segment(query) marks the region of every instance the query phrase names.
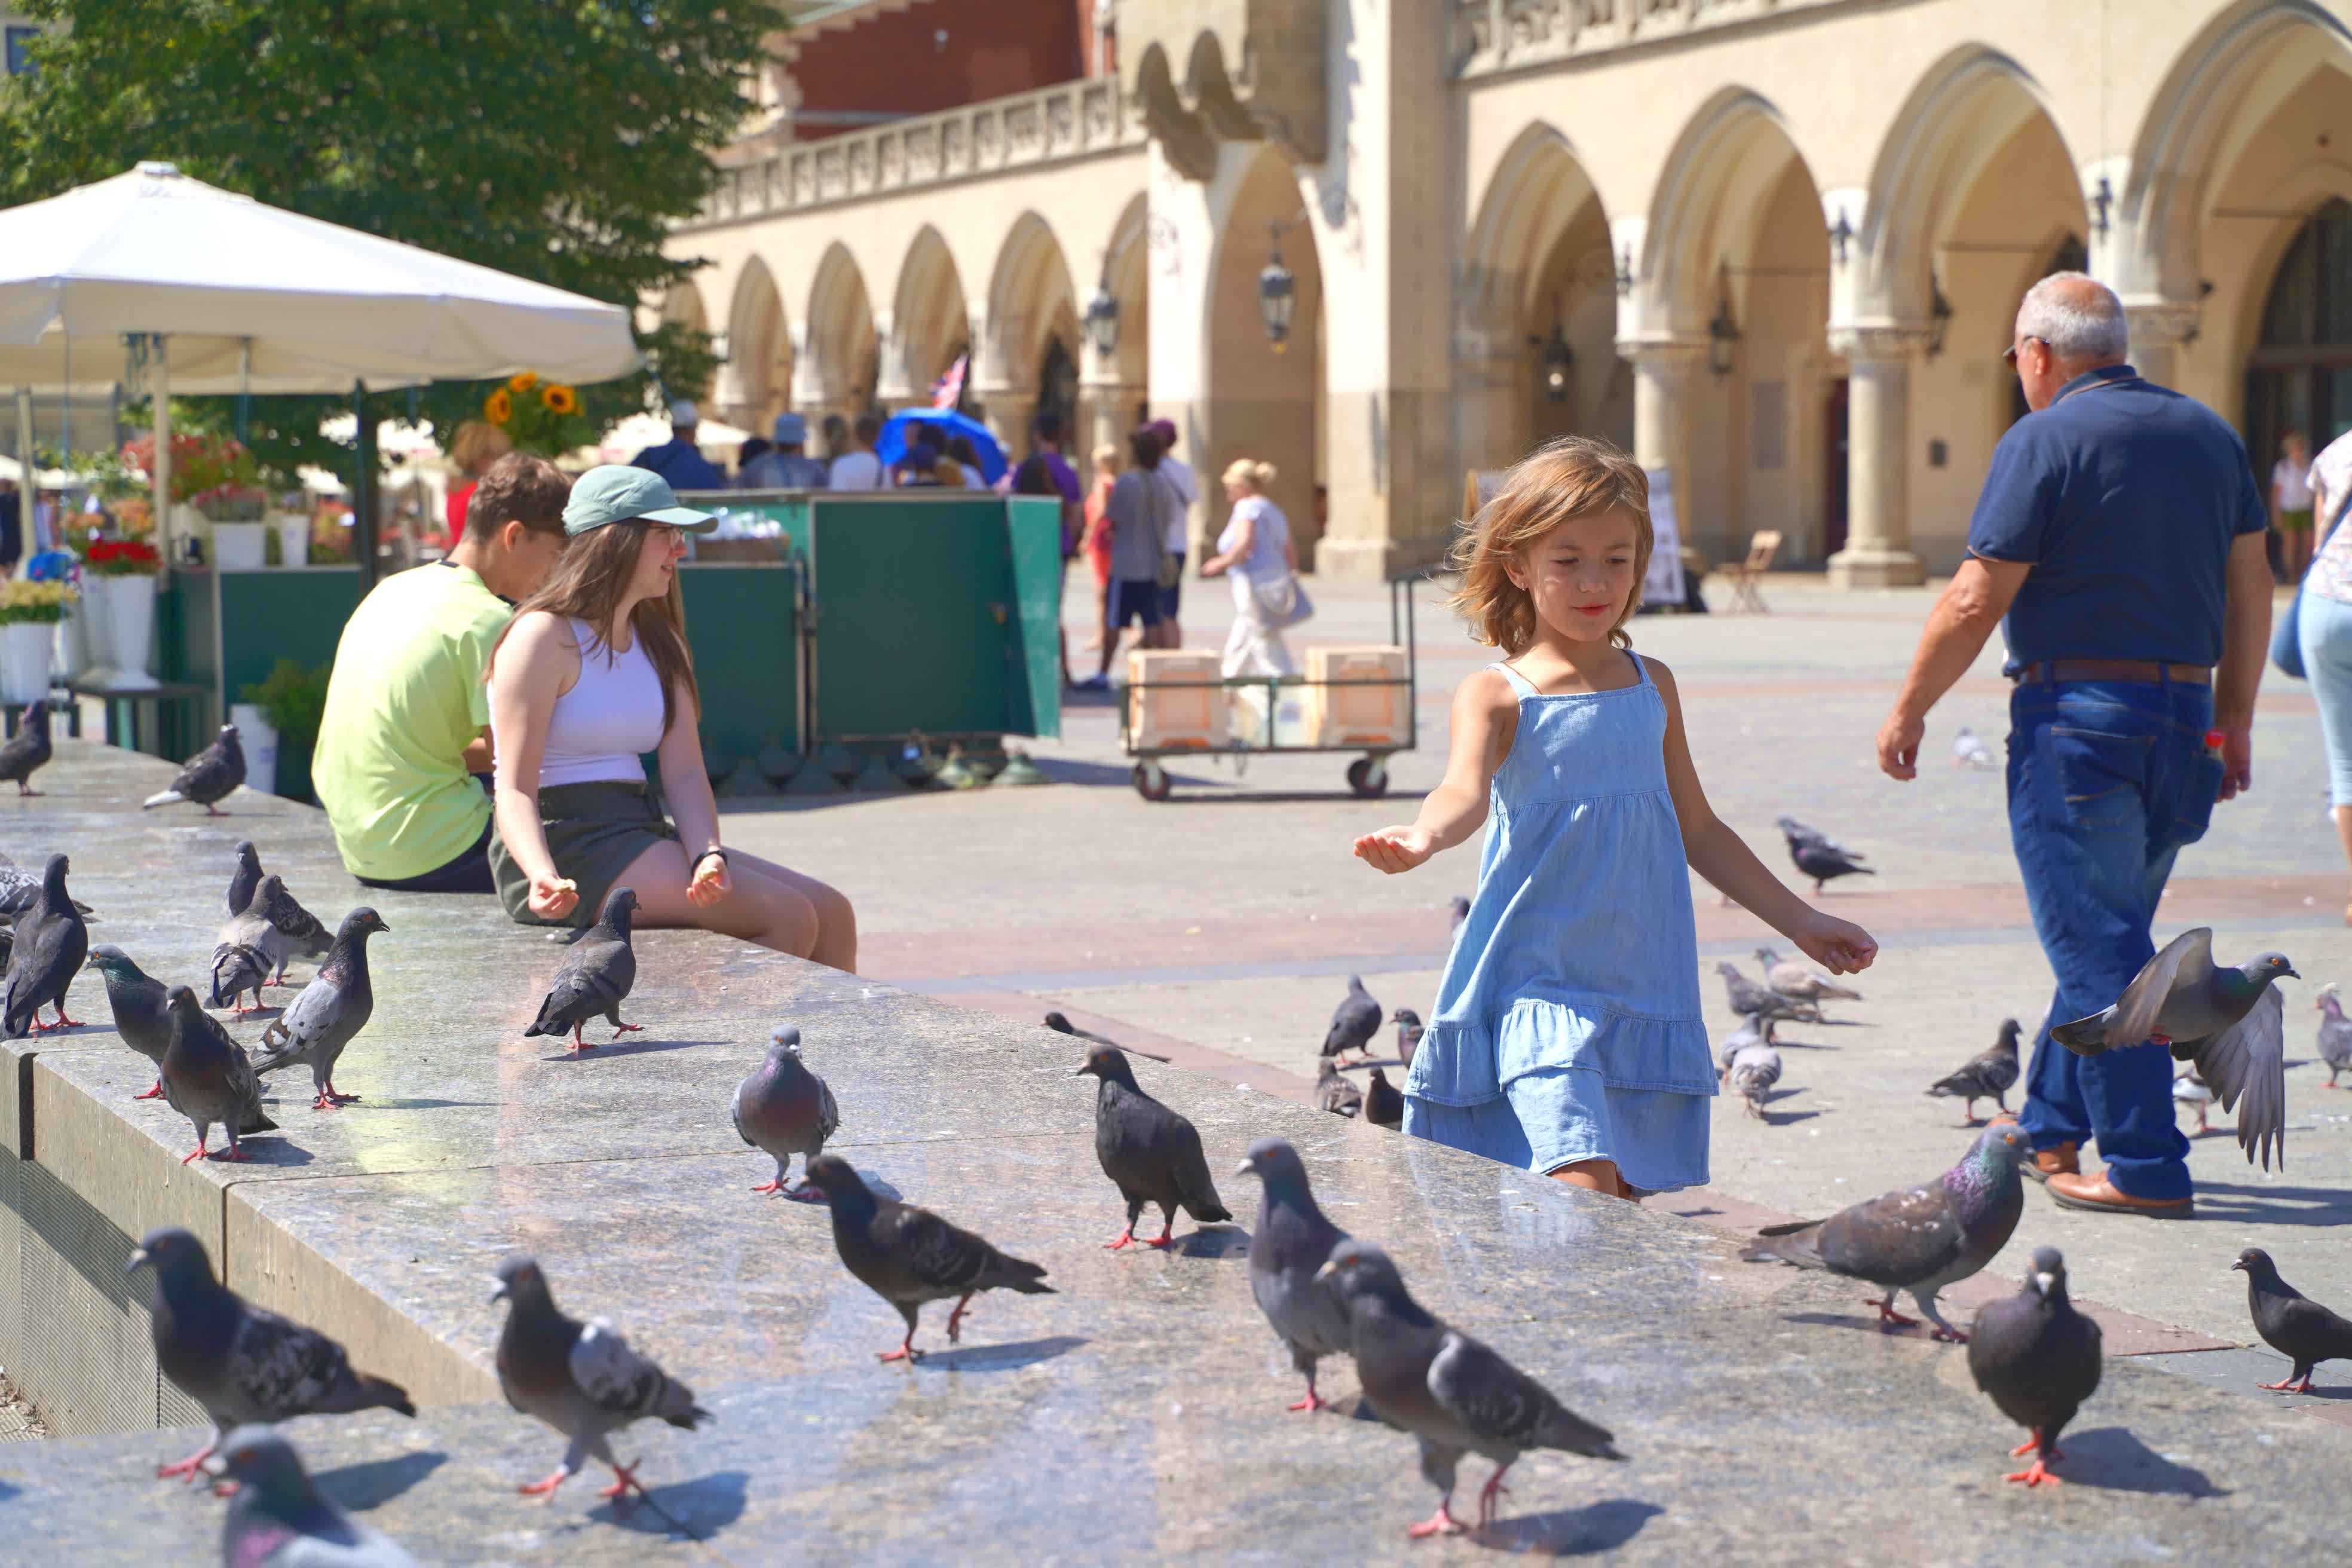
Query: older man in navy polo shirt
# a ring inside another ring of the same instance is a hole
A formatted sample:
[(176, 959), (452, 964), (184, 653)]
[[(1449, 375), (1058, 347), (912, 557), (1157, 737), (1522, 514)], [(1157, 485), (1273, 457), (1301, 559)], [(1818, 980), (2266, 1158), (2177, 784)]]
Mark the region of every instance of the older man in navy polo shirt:
[[(2203, 837), (2214, 805), (2251, 787), (2251, 721), (2268, 637), (2272, 586), (2264, 550), (2265, 510), (2237, 433), (2201, 404), (2141, 379), (2126, 363), (2127, 321), (2115, 294), (2087, 275), (2061, 272), (2038, 282), (2021, 302), (2010, 351), (2031, 409), (2000, 441), (1970, 526), (1967, 555), (1932, 614), (1901, 694), (1877, 741), (1881, 768), (1896, 780), (1914, 778), (1927, 711), (1966, 670), (2003, 616), (2013, 689), (2007, 781), (2012, 838), (2038, 934), (2059, 983), (2052, 1016), (2062, 1023), (2110, 1006), (2154, 952), (2150, 925), (2179, 849)], [(2186, 1142), (2174, 1122), (2169, 1053), (2144, 1046), (2083, 1058), (2052, 1042), (2046, 1019), (2036, 1041), (2021, 1121), (2037, 1152), (2030, 1168), (2064, 1207), (2172, 1218), (2194, 1212)], [(2105, 1173), (2082, 1173), (2077, 1151), (2095, 1135)]]

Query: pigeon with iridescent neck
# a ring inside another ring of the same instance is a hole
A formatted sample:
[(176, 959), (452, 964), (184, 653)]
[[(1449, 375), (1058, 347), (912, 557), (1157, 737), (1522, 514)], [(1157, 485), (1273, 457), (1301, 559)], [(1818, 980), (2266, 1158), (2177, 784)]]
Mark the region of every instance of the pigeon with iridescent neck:
[(416, 1560), (378, 1530), (353, 1519), (320, 1494), (296, 1450), (282, 1436), (266, 1426), (255, 1425), (235, 1428), (201, 1468), (235, 1490), (223, 1526), (223, 1561), (230, 1568), (417, 1568)]
[(1247, 1260), (1253, 1298), (1292, 1356), (1294, 1367), (1306, 1379), (1307, 1395), (1287, 1409), (1311, 1412), (1329, 1407), (1317, 1391), (1317, 1363), (1324, 1356), (1347, 1354), (1352, 1346), (1347, 1311), (1328, 1283), (1315, 1278), (1334, 1247), (1349, 1237), (1325, 1216), (1315, 1201), (1303, 1161), (1292, 1144), (1276, 1137), (1254, 1142), (1235, 1176), (1257, 1175), (1263, 1183), (1263, 1194)]
[[(13, 1038), (79, 1025), (66, 1015), (65, 1001), (74, 978), (82, 967), (89, 947), (87, 927), (67, 888), (68, 856), (53, 853), (45, 866), (40, 894), (30, 909), (16, 918), (13, 927), (14, 941), (5, 976), (0, 976), (0, 1031)], [(44, 1005), (54, 1006), (58, 1016), (56, 1025), (42, 1025), (37, 1012)]]
[(25, 706), (17, 733), (0, 747), (0, 781), (15, 782), (20, 796), (38, 796), (42, 792), (33, 790), (28, 783), (33, 773), (50, 760), (53, 753), (49, 732), (49, 712), (46, 700), (37, 700)]
[(298, 1062), (309, 1064), (314, 1079), (314, 1110), (335, 1110), (361, 1096), (338, 1093), (332, 1081), (336, 1066), (346, 1047), (372, 1017), (373, 997), (368, 950), (369, 936), (390, 930), (372, 908), (361, 907), (347, 913), (316, 976), (278, 1018), (265, 1026), (261, 1038), (265, 1052), (255, 1063), (255, 1072), (264, 1075)]
[(769, 1035), (770, 1049), (761, 1066), (740, 1082), (732, 1100), (732, 1123), (745, 1142), (769, 1154), (776, 1163), (772, 1181), (751, 1189), (754, 1193), (777, 1194), (803, 1202), (824, 1202), (823, 1196), (804, 1182), (798, 1190), (786, 1188), (789, 1163), (795, 1152), (803, 1156), (803, 1164), (822, 1154), (826, 1142), (837, 1129), (841, 1121), (834, 1095), (824, 1080), (803, 1065), (800, 1030), (781, 1025)]
[(110, 943), (91, 948), (86, 967), (99, 972), (104, 982), (116, 1028), (124, 1044), (157, 1066), (158, 1075), (152, 1089), (133, 1098), (142, 1100), (161, 1098), (163, 1089), (159, 1068), (170, 1042), (171, 1027), (165, 984), (142, 972), (122, 949)]
[(2284, 1000), (2273, 983), (2283, 977), (2300, 977), (2284, 953), (2263, 952), (2240, 966), (2214, 963), (2210, 928), (2192, 928), (2176, 938), (2145, 964), (2115, 1004), (2099, 1013), (2052, 1026), (2051, 1036), (2074, 1052), (2088, 1057), (2148, 1043), (2167, 1046), (2175, 1060), (2192, 1061), (2225, 1110), (2239, 1109), (2236, 1135), (2249, 1163), (2269, 1169), (2275, 1152), (2283, 1168), (2284, 1100)]
[(1978, 1098), (1994, 1098), (1999, 1110), (2006, 1114), (2005, 1093), (2017, 1083), (2021, 1068), (2018, 1042), (2021, 1026), (2013, 1018), (2002, 1021), (1995, 1045), (1956, 1071), (1937, 1080), (1925, 1091), (1929, 1097), (1955, 1097), (1965, 1099), (1964, 1125), (1971, 1127), (1978, 1125), (1973, 1108)]
[(2035, 1454), (2033, 1465), (2003, 1479), (2031, 1487), (2059, 1481), (2048, 1464), (2063, 1458), (2056, 1444), (2060, 1434), (2099, 1384), (2102, 1367), (2101, 1331), (2095, 1321), (2073, 1309), (2067, 1291), (2064, 1261), (2057, 1249), (2044, 1247), (2032, 1253), (2032, 1271), (2019, 1292), (1980, 1307), (1973, 1321), (1967, 1358), (1973, 1379), (2004, 1414), (2032, 1435), (2012, 1452), (2011, 1458)]
[(2026, 1133), (2013, 1123), (1985, 1129), (1962, 1162), (1931, 1183), (1883, 1194), (1821, 1220), (1766, 1226), (1741, 1256), (1750, 1261), (1777, 1260), (1877, 1284), (1886, 1294), (1864, 1303), (1877, 1308), (1882, 1324), (1917, 1326), (1894, 1310), (1895, 1293), (1906, 1290), (1934, 1328), (1932, 1338), (1965, 1342), (1966, 1335), (1950, 1325), (1937, 1308), (1938, 1292), (1979, 1272), (2011, 1238), (2024, 1205), (2018, 1163), (2030, 1153)]

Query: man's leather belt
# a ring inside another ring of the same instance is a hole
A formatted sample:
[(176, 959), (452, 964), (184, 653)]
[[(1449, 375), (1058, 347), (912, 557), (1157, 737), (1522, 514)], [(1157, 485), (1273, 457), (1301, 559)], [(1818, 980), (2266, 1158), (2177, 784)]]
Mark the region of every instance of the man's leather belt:
[(2204, 686), (2211, 684), (2211, 672), (2200, 666), (2139, 660), (2095, 659), (2055, 659), (2021, 666), (2011, 679), (2019, 683), (2098, 681), (2158, 683), (2168, 680), (2174, 683)]

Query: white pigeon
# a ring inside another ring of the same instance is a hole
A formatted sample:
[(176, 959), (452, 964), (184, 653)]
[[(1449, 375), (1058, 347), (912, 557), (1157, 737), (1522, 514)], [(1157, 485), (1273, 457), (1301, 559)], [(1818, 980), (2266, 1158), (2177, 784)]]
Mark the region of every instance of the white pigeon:
[(2171, 1097), (2177, 1104), (2193, 1108), (2197, 1117), (2196, 1134), (2201, 1136), (2209, 1131), (2208, 1109), (2217, 1099), (2215, 1092), (2200, 1077), (2193, 1061), (2176, 1061)]
[(1953, 740), (1954, 765), (1988, 770), (1997, 764), (1994, 755), (1985, 742), (1965, 725), (1958, 728)]
[(1759, 1040), (1740, 1046), (1733, 1055), (1726, 1076), (1730, 1088), (1744, 1096), (1748, 1114), (1762, 1120), (1765, 1107), (1783, 1070), (1780, 1054), (1769, 1044)]

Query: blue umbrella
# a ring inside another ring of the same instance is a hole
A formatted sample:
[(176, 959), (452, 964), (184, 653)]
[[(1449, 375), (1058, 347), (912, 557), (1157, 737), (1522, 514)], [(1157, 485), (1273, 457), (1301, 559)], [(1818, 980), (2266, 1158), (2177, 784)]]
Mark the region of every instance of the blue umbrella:
[[(875, 448), (877, 457), (888, 468), (903, 461), (911, 440), (927, 437), (932, 445), (943, 449), (950, 437), (960, 434), (969, 438), (980, 460), (983, 478), (992, 486), (1009, 468), (1005, 456), (994, 435), (982, 423), (954, 410), (921, 408), (903, 410), (887, 421)], [(910, 435), (910, 426), (929, 427)]]

